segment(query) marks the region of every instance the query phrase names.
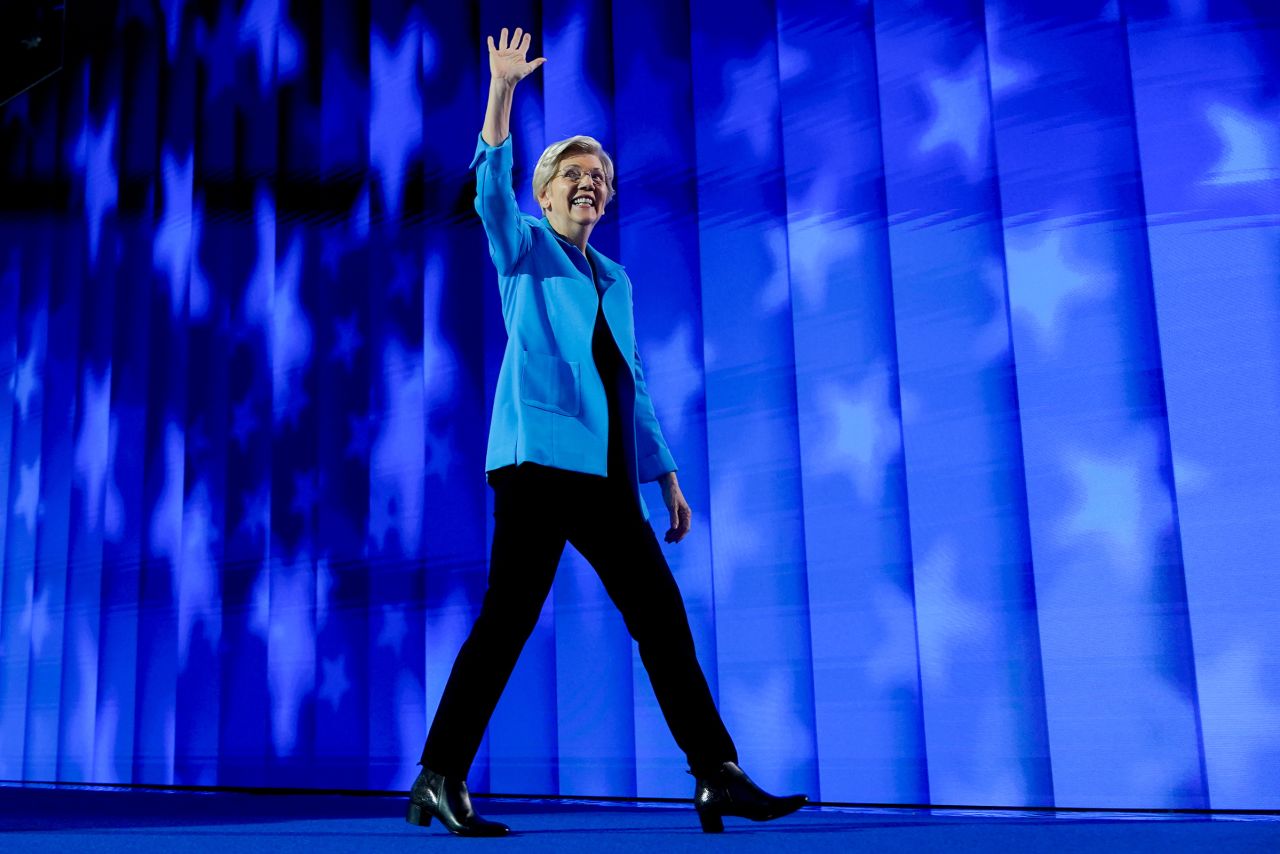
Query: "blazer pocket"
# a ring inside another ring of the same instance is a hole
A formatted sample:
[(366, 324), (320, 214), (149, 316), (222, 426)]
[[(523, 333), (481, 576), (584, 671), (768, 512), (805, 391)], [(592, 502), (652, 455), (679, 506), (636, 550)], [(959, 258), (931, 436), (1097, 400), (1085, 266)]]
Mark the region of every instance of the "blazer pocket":
[(580, 366), (578, 362), (564, 360), (551, 355), (525, 350), (520, 350), (520, 398), (525, 404), (567, 416), (577, 416), (580, 409)]

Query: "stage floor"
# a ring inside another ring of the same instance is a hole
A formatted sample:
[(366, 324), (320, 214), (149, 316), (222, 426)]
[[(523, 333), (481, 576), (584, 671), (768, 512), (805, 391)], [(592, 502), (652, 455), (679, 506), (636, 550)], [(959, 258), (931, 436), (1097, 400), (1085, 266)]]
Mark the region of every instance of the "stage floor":
[(1280, 815), (1207, 815), (812, 807), (768, 824), (728, 818), (724, 835), (703, 835), (691, 803), (622, 803), (572, 799), (475, 798), (478, 812), (512, 825), (513, 835), (502, 839), (457, 839), (435, 824), (425, 829), (404, 822), (405, 798), (361, 795), (261, 794), (49, 786), (0, 786), (0, 844), (5, 852), (165, 852), (303, 852), (307, 854), (412, 851), (418, 846), (443, 844), (513, 852), (681, 852), (685, 851), (782, 852), (1042, 852), (1213, 852), (1217, 854), (1280, 852)]

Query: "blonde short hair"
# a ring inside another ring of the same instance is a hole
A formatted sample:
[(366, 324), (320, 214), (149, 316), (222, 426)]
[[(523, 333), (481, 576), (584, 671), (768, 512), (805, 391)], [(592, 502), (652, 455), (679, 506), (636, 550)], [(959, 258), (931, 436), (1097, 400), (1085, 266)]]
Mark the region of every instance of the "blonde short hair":
[(601, 160), (609, 192), (607, 201), (612, 201), (616, 193), (614, 163), (601, 144), (593, 136), (577, 135), (551, 144), (545, 149), (538, 161), (533, 174), (532, 187), (536, 200), (556, 176), (561, 161), (567, 157), (588, 154), (595, 155)]

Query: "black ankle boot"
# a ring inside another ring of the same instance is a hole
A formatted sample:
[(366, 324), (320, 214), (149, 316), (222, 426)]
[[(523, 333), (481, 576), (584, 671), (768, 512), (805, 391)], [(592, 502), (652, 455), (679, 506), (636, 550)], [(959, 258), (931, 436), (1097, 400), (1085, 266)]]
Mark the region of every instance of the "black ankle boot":
[(806, 795), (800, 794), (781, 797), (770, 795), (758, 787), (735, 763), (730, 761), (705, 774), (693, 774), (697, 781), (695, 805), (704, 832), (711, 833), (723, 832), (723, 816), (736, 816), (758, 821), (766, 821), (790, 814), (806, 804), (808, 800)]
[(429, 825), (434, 815), (451, 833), (462, 836), (505, 836), (511, 831), (507, 825), (483, 819), (474, 812), (465, 781), (448, 779), (424, 767), (415, 781), (411, 790), (407, 819), (409, 823), (421, 826)]

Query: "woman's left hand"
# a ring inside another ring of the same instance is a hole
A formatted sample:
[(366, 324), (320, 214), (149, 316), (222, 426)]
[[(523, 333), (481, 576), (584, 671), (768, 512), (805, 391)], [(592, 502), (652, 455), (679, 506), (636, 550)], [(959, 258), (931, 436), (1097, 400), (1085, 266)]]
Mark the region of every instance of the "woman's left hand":
[(671, 528), (665, 533), (665, 542), (670, 543), (677, 543), (687, 535), (691, 527), (692, 513), (679, 487), (675, 472), (670, 472), (661, 476), (660, 481), (664, 502), (668, 508)]

